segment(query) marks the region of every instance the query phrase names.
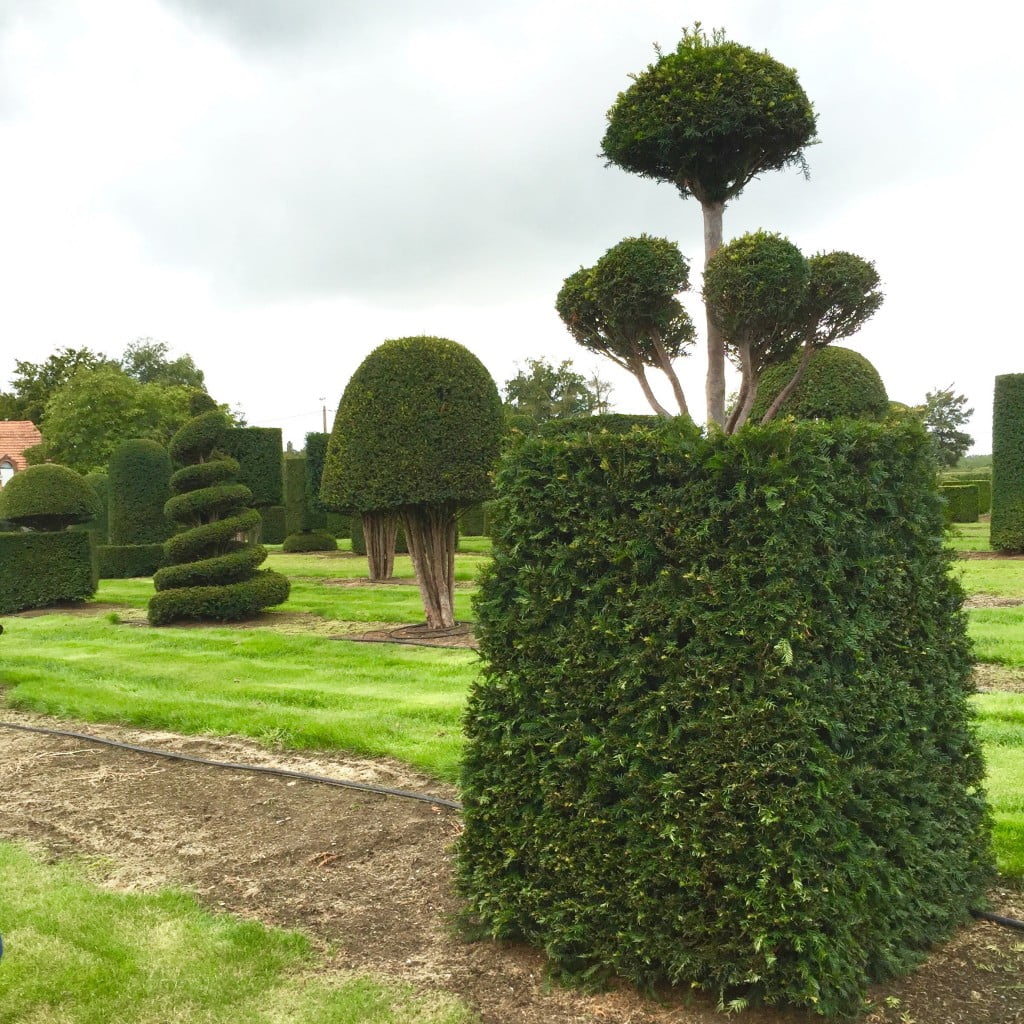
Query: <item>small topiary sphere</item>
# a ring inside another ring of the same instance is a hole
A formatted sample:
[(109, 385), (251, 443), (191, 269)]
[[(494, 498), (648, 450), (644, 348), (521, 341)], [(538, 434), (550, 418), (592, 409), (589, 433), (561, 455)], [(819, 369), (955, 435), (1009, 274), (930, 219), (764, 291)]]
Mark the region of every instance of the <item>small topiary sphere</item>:
[(455, 341), (433, 337), (409, 337), (385, 342), (371, 353), (356, 370), (342, 396), (328, 448), (320, 498), (328, 508), (359, 513), (395, 510), (403, 506), (452, 505), (465, 508), (490, 496), (490, 474), (497, 457), (503, 422), (501, 400), (492, 377), (477, 357)]
[(316, 530), (291, 534), (283, 541), (282, 550), (286, 553), (294, 553), (337, 550), (337, 540), (330, 534), (322, 530)]
[(42, 531), (60, 531), (72, 525), (91, 521), (100, 511), (100, 499), (84, 477), (67, 467), (55, 464), (44, 464), (30, 467), (12, 477), (0, 492), (0, 518), (19, 526)]
[[(875, 367), (862, 355), (850, 349), (837, 346), (828, 346), (819, 349), (812, 355), (802, 380), (779, 411), (779, 417), (792, 416), (798, 419), (834, 420), (842, 418), (881, 420), (888, 414), (890, 405), (885, 387)], [(758, 422), (777, 396), (791, 379), (799, 362), (799, 354), (786, 363), (771, 367), (762, 374), (757, 397), (751, 415), (751, 422)]]

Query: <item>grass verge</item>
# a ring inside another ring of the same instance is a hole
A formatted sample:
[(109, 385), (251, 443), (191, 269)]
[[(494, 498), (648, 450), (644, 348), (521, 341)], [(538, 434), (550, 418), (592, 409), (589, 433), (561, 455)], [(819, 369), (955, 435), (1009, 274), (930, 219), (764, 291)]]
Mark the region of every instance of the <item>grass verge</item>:
[(56, 1022), (63, 1024), (162, 1024), (178, 1020), (198, 1024), (284, 1024), (469, 1024), (470, 1012), (450, 997), (417, 997), (409, 988), (364, 977), (334, 979), (310, 974), (316, 963), (309, 940), (300, 933), (266, 928), (258, 923), (206, 912), (187, 894), (169, 890), (154, 894), (116, 893), (90, 884), (72, 865), (45, 865), (22, 846), (0, 842), (0, 904), (6, 949), (0, 972), (0, 1024)]

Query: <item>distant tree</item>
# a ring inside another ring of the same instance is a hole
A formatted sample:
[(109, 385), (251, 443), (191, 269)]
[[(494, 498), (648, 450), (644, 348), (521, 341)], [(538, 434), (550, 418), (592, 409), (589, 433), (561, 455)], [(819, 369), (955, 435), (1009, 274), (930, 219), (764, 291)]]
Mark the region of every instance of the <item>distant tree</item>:
[(41, 363), (16, 360), (11, 392), (0, 395), (0, 408), (5, 419), (30, 420), (38, 425), (42, 422), (46, 405), (57, 391), (67, 384), (78, 371), (116, 366), (115, 362), (88, 348), (73, 349), (64, 347), (57, 350)]
[(151, 439), (166, 445), (177, 429), (188, 419), (189, 391), (181, 387), (165, 387), (154, 383), (142, 384), (115, 365), (107, 363), (98, 367), (80, 369), (51, 396), (46, 405), (42, 419), (43, 451), (48, 459), (85, 473), (106, 467), (115, 448), (123, 441), (133, 438)]
[[(691, 195), (702, 205), (706, 262), (722, 244), (722, 215), (727, 202), (741, 193), (748, 183), (763, 172), (797, 165), (806, 169), (803, 150), (814, 141), (816, 122), (814, 111), (793, 70), (774, 60), (771, 56), (727, 40), (720, 29), (708, 38), (698, 23), (685, 33), (674, 51), (663, 54), (656, 46), (657, 60), (633, 79), (633, 84), (618, 96), (607, 116), (608, 124), (601, 150), (609, 162), (644, 177), (673, 184), (684, 199)], [(706, 394), (709, 422), (725, 424), (725, 345), (719, 329), (709, 318)]]
[(974, 442), (973, 437), (959, 429), (968, 423), (974, 412), (973, 408), (966, 408), (967, 397), (956, 393), (952, 384), (946, 388), (927, 392), (923, 406), (916, 407), (914, 411), (920, 416), (933, 443), (940, 465), (954, 467)]
[(646, 235), (625, 239), (606, 252), (592, 268), (581, 268), (565, 280), (556, 300), (556, 309), (573, 338), (586, 349), (605, 356), (636, 377), (650, 406), (660, 416), (672, 415), (655, 396), (646, 372), (649, 367), (661, 370), (669, 380), (680, 415), (689, 416), (689, 409), (672, 361), (691, 348), (694, 338), (693, 322), (676, 296), (689, 287), (688, 264), (673, 242)]
[(457, 342), (437, 337), (413, 337), (387, 341), (370, 353), (352, 376), (341, 399), (327, 452), (320, 497), (327, 509), (354, 511), (372, 526), (374, 518), (401, 518), (422, 596), (428, 627), (445, 628), (454, 625), (454, 561), (457, 513), (490, 496), (490, 474), (497, 457), (503, 423), (500, 397), (492, 377), (476, 357)]
[(157, 384), (168, 387), (181, 387), (198, 392), (205, 391), (204, 373), (195, 366), (192, 357), (186, 354), (171, 360), (169, 356), (169, 346), (164, 342), (149, 338), (141, 338), (127, 345), (119, 364), (125, 373), (144, 384)]
[(596, 372), (590, 380), (573, 370), (571, 360), (564, 360), (556, 367), (542, 357), (537, 359), (527, 358), (525, 369), (519, 369), (515, 377), (505, 381), (503, 389), (508, 411), (528, 416), (537, 422), (570, 416), (585, 416), (598, 412), (603, 400), (593, 385), (596, 379), (606, 395), (609, 386), (600, 381)]

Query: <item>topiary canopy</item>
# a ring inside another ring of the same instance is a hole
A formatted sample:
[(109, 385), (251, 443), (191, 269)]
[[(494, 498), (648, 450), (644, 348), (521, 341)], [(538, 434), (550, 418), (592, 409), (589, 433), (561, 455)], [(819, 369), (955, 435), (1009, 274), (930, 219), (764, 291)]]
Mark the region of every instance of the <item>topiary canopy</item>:
[(84, 477), (67, 467), (55, 464), (43, 464), (30, 467), (12, 477), (0, 492), (0, 520), (6, 520), (20, 526), (43, 531), (60, 531), (71, 525), (91, 521), (100, 511), (100, 499)]
[(453, 504), (461, 507), (482, 501), (490, 492), (489, 474), (495, 461), (502, 429), (502, 407), (498, 390), (489, 372), (471, 352), (451, 339), (421, 336), (386, 341), (369, 355), (357, 369), (342, 396), (328, 448), (320, 498), (328, 508), (362, 513), (397, 509), (402, 506)]
[[(830, 420), (844, 418), (879, 420), (885, 417), (890, 406), (885, 387), (875, 367), (862, 355), (850, 349), (837, 346), (819, 348), (811, 357), (804, 377), (779, 412), (779, 417), (792, 416), (798, 419), (813, 419)], [(750, 418), (757, 422), (792, 377), (799, 361), (798, 356), (783, 364), (769, 368), (761, 377), (759, 392)]]

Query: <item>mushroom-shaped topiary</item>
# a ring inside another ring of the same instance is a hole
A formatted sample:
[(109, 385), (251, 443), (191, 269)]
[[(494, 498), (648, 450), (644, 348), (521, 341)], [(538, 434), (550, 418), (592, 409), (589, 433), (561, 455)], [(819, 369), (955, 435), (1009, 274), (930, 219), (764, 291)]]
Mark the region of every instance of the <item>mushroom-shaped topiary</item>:
[[(871, 362), (859, 353), (845, 347), (829, 346), (816, 349), (810, 357), (804, 376), (779, 411), (780, 416), (791, 415), (798, 419), (818, 419), (829, 420), (843, 418), (882, 420), (890, 410), (887, 392), (879, 374)], [(786, 363), (768, 369), (762, 376), (759, 391), (751, 417), (758, 420), (773, 402), (774, 397), (791, 381), (801, 356), (795, 356)]]
[(366, 514), (383, 513), (398, 516), (402, 521), (424, 603), (428, 627), (445, 628), (454, 624), (454, 560), (457, 512), (486, 498), (490, 492), (490, 472), (497, 457), (503, 424), (501, 401), (494, 381), (480, 360), (455, 341), (434, 337), (411, 337), (384, 342), (367, 357), (353, 375), (340, 402), (328, 448), (321, 490), (326, 507)]
[(61, 531), (72, 525), (88, 522), (100, 513), (100, 501), (96, 493), (84, 477), (67, 467), (55, 464), (43, 464), (29, 467), (13, 476), (0, 492), (0, 518), (19, 526), (42, 531)]

